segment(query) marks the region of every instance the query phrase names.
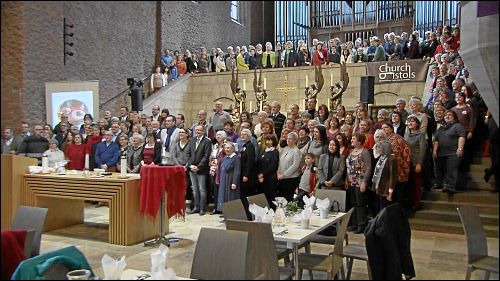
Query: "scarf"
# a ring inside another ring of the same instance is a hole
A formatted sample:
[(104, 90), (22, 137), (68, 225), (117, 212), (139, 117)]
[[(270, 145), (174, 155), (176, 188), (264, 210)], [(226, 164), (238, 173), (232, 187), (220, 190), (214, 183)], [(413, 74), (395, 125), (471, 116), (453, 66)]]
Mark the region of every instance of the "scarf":
[(167, 128), (167, 137), (165, 141), (165, 149), (168, 153), (169, 151), (170, 144), (171, 140), (171, 137), (176, 128), (175, 124), (172, 128)]
[(378, 190), (379, 184), (381, 177), (382, 172), (386, 162), (388, 158), (387, 155), (382, 155), (377, 162), (374, 172), (373, 177), (373, 183), (376, 190)]

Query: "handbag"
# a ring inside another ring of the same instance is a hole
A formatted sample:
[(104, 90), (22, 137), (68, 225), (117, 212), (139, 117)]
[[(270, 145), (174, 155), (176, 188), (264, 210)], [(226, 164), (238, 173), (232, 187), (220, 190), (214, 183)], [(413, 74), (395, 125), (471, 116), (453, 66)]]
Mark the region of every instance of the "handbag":
[(336, 200), (334, 200), (330, 209), (333, 214), (333, 215), (337, 215), (339, 213), (340, 209), (340, 205), (338, 201)]

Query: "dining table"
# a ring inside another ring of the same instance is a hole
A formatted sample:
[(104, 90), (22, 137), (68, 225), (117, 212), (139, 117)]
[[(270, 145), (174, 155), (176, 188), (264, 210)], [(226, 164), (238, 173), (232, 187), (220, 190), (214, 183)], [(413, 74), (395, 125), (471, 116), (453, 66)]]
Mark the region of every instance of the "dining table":
[(273, 226), (273, 236), (275, 241), (285, 242), (287, 248), (293, 250), (292, 254), (295, 261), (295, 277), (297, 280), (299, 275), (298, 258), (298, 252), (299, 246), (308, 241), (313, 236), (319, 233), (323, 230), (335, 224), (339, 226), (342, 219), (346, 214), (342, 212), (329, 212), (326, 218), (321, 218), (318, 210), (314, 210), (309, 220), (309, 224), (307, 228), (304, 228), (300, 222), (291, 222), (288, 218), (285, 223), (279, 226)]

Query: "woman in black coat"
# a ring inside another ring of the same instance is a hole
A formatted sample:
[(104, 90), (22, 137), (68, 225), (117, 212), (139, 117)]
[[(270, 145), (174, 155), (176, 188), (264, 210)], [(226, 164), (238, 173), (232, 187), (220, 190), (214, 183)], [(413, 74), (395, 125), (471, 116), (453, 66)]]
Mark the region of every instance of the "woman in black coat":
[(277, 194), (277, 187), (278, 181), (277, 176), (277, 172), (279, 161), (279, 153), (276, 147), (278, 143), (277, 138), (275, 134), (269, 134), (264, 137), (266, 146), (266, 148), (263, 152), (259, 157), (258, 164), (257, 175), (259, 184), (258, 185), (258, 193), (264, 192), (270, 206), (275, 207), (272, 202)]

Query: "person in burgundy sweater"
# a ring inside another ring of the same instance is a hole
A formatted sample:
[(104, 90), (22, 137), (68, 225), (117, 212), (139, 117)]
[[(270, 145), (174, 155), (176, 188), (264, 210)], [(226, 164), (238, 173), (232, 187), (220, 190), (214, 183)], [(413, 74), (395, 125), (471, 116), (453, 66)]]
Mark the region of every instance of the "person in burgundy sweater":
[(79, 133), (74, 136), (74, 143), (68, 145), (68, 146), (64, 152), (67, 160), (69, 160), (68, 169), (73, 170), (83, 170), (85, 167), (85, 155), (90, 153), (89, 152), (88, 146), (82, 143), (82, 137)]

